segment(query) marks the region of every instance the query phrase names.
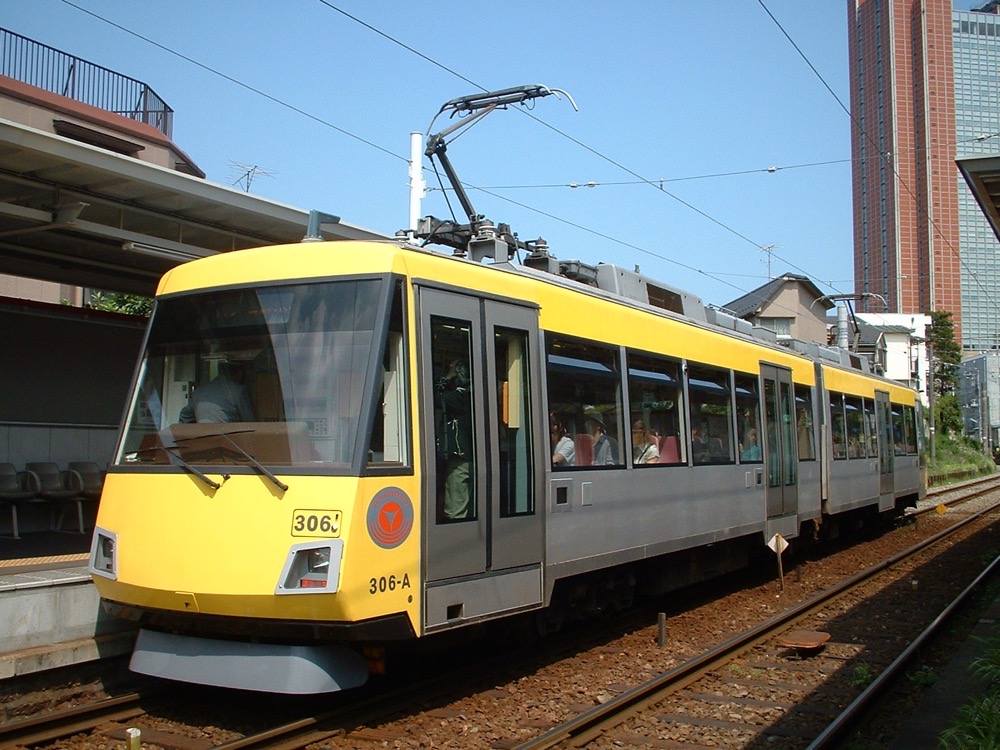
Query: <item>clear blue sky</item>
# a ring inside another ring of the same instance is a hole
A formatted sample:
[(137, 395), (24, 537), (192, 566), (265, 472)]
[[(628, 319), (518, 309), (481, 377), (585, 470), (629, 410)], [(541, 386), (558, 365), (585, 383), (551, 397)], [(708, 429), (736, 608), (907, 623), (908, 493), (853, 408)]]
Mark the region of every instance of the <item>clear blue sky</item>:
[[(469, 191), (477, 211), (531, 239), (542, 235), (558, 258), (617, 263), (694, 292), (710, 303), (723, 304), (768, 280), (767, 246), (771, 246), (771, 275), (789, 271), (809, 275), (826, 294), (852, 291), (852, 209), (848, 105), (847, 4), (844, 0), (745, 0), (721, 4), (692, 0), (493, 2), (470, 0), (294, 0), (137, 2), (129, 0), (4, 0), (0, 6), (0, 26), (146, 82), (175, 110), (174, 140), (215, 182), (232, 186), (242, 176), (236, 164), (259, 166), (251, 192), (286, 204), (333, 213), (352, 223), (390, 234), (407, 223), (409, 132), (425, 131), (443, 101), (478, 91), (538, 83), (570, 92), (580, 111), (553, 97), (538, 100), (532, 113), (551, 128), (516, 111), (495, 112), (453, 142), (448, 151), (462, 181), (493, 192)], [(424, 200), (422, 213), (449, 216), (442, 192), (434, 189)], [(835, 94), (835, 99), (770, 16), (768, 10)], [(437, 187), (433, 172), (425, 171), (429, 186)], [(566, 187), (594, 181), (597, 187)]]

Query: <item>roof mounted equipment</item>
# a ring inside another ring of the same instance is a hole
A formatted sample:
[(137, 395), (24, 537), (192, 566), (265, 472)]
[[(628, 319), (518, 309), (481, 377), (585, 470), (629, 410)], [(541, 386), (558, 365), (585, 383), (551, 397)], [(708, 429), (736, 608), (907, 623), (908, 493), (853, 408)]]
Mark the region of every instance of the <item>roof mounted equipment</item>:
[[(528, 85), (460, 97), (444, 103), (429, 126), (425, 155), (433, 162), (435, 158), (439, 161), (461, 205), (468, 223), (462, 225), (456, 220), (440, 220), (430, 216), (421, 219), (416, 235), (426, 242), (433, 237), (442, 244), (455, 248), (457, 255), (463, 257), (467, 254), (477, 261), (487, 258), (496, 258), (502, 253), (503, 260), (508, 260), (517, 250), (525, 247), (510, 230), (507, 224), (495, 224), (476, 212), (447, 155), (448, 137), (480, 120), (492, 111), (550, 95), (565, 95), (576, 111), (576, 104), (567, 92), (540, 85)], [(447, 111), (450, 117), (464, 117), (438, 133), (430, 135), (435, 120)]]

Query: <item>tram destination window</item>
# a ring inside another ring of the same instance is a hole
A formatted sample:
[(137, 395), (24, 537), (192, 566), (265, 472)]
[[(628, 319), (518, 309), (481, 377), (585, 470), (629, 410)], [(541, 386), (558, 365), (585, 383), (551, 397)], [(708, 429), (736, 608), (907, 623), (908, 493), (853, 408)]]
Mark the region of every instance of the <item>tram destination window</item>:
[[(405, 394), (399, 381), (404, 380), (398, 284), (388, 287), (386, 278), (250, 287), (180, 295), (157, 300), (150, 323), (148, 338), (116, 460), (125, 465), (263, 465), (319, 468), (343, 473), (361, 465), (361, 456), (377, 448), (378, 460), (399, 464), (408, 460)], [(376, 430), (362, 429), (376, 404), (376, 387), (380, 392), (380, 427)], [(371, 444), (358, 445), (370, 436)]]

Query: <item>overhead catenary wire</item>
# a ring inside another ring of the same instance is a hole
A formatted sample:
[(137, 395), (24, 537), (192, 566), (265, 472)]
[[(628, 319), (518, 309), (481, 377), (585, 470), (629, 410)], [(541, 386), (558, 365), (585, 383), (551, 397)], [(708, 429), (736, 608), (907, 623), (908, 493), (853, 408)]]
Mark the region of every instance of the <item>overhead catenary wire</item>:
[[(662, 181), (648, 179), (611, 157), (535, 116), (522, 108), (520, 111), (535, 121), (601, 159), (636, 178), (640, 183), (649, 185), (728, 232), (759, 249), (763, 249), (767, 244), (757, 242), (694, 205), (662, 187)], [(405, 43), (348, 13), (327, 0), (318, 0), (326, 7), (361, 25), (389, 41), (417, 55), (422, 59), (474, 86), (484, 92), (489, 91), (486, 87), (455, 71), (451, 68), (416, 50)], [(784, 258), (779, 259), (807, 276), (816, 277)]]
[[(401, 161), (408, 161), (407, 157), (374, 143), (306, 110), (199, 61), (84, 7), (71, 0), (60, 0), (65, 4), (75, 9), (201, 69), (206, 71), (265, 99)], [(730, 287), (743, 294), (748, 291), (706, 272), (644, 248), (631, 242), (614, 237), (608, 234), (562, 218), (494, 193), (490, 193), (494, 197), (526, 209), (620, 245), (673, 264)], [(677, 196), (659, 187), (659, 180), (648, 180), (611, 158), (533, 116), (529, 111), (524, 113), (566, 138), (637, 178), (642, 182), (658, 189), (686, 207), (759, 249), (762, 245), (752, 240), (723, 222)], [(334, 6), (326, 0), (319, 0), (324, 6), (338, 12), (447, 72), (484, 91), (484, 87), (368, 24)], [(812, 275), (782, 258), (788, 265), (808, 276)]]

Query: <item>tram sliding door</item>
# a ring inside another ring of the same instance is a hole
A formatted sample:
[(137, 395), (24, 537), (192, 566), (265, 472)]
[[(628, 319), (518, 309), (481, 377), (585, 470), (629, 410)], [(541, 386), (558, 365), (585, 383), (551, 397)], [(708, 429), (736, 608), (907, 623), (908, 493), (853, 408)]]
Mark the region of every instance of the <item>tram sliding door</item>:
[(542, 519), (536, 500), (541, 497), (539, 459), (540, 386), (532, 376), (537, 369), (532, 360), (538, 350), (537, 309), (420, 287), (418, 300), (420, 321), (420, 380), (423, 434), (424, 540), (424, 569), (427, 592), (426, 620), (429, 630), (502, 611), (541, 604)]
[[(797, 471), (798, 467), (794, 405), (794, 394), (790, 370), (771, 365), (761, 364), (763, 388), (765, 423), (765, 458), (767, 466), (766, 500), (768, 521), (784, 517), (795, 522), (798, 507), (797, 484)], [(797, 534), (797, 524), (790, 524), (790, 533)], [(768, 527), (781, 528), (770, 523)]]

